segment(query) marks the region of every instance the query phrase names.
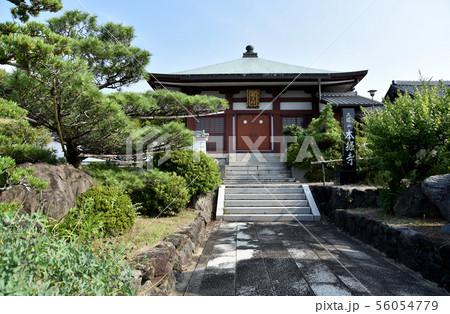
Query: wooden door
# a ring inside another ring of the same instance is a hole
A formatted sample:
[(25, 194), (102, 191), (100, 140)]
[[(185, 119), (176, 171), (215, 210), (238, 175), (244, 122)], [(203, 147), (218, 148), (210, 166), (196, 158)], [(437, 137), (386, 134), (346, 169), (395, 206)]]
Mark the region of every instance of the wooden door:
[(268, 115), (238, 115), (237, 120), (236, 130), (237, 138), (237, 150), (245, 151), (254, 150), (271, 150), (270, 141), (270, 120)]

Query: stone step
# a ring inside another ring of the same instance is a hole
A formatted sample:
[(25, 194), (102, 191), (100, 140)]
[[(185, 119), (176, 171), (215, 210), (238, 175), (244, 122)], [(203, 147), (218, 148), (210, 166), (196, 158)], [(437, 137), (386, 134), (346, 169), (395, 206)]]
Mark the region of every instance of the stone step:
[(305, 194), (275, 194), (266, 191), (266, 193), (264, 194), (229, 194), (225, 193), (225, 200), (305, 200), (306, 198)]
[(289, 174), (278, 174), (280, 173), (270, 175), (266, 174), (258, 174), (260, 173), (256, 174), (236, 175), (226, 175), (225, 178), (226, 179), (234, 180), (239, 179), (249, 179), (251, 180), (256, 178), (257, 179), (264, 179), (283, 178), (291, 178), (291, 175)]
[(234, 170), (239, 171), (239, 170), (243, 171), (250, 170), (274, 170), (276, 171), (281, 170), (285, 170), (289, 171), (290, 170), (286, 168), (284, 164), (275, 165), (267, 164), (262, 164), (260, 165), (226, 165), (225, 168), (227, 170)]
[(262, 161), (264, 160), (269, 161), (280, 161), (282, 157), (279, 153), (260, 153), (256, 154), (248, 153), (237, 153), (239, 154), (234, 154), (230, 155), (230, 163), (239, 162), (243, 162)]
[(269, 183), (261, 184), (253, 182), (254, 183), (238, 184), (232, 184), (226, 185), (226, 188), (247, 188), (251, 189), (256, 188), (266, 188), (270, 189), (275, 188), (302, 188), (302, 185), (298, 183), (293, 182), (289, 182), (285, 183), (284, 182), (278, 183)]
[(226, 207), (226, 214), (279, 214), (277, 215), (284, 214), (311, 214), (311, 210), (310, 207)]
[(282, 167), (286, 168), (285, 164), (282, 162), (271, 162), (265, 161), (260, 162), (256, 161), (252, 162), (242, 162), (230, 163), (226, 166), (228, 167), (230, 166), (234, 167), (253, 166), (259, 166), (278, 167)]
[(233, 175), (253, 175), (251, 174), (258, 175), (266, 175), (281, 174), (285, 174), (291, 176), (291, 172), (290, 171), (286, 169), (268, 170), (232, 170), (226, 169), (225, 174), (226, 176)]
[(227, 186), (225, 190), (225, 195), (230, 194), (265, 194), (269, 193), (276, 194), (302, 194), (303, 192), (303, 188), (295, 186), (291, 187), (270, 187), (272, 186), (264, 187), (259, 186), (255, 187), (235, 187)]
[(223, 180), (223, 184), (228, 185), (235, 185), (256, 184), (260, 184), (281, 183), (294, 183), (296, 179), (290, 178), (281, 178), (263, 179), (259, 179), (257, 180), (253, 178), (251, 178), (246, 179), (235, 179), (231, 180), (229, 179), (225, 179)]
[(295, 215), (285, 214), (247, 214), (243, 215), (237, 214), (228, 214), (223, 216), (223, 221), (242, 222), (283, 222), (302, 221), (300, 222), (314, 221), (315, 217), (311, 214), (299, 214)]
[(232, 207), (304, 207), (309, 206), (307, 200), (277, 200), (271, 199), (273, 200), (225, 200), (224, 203), (225, 208)]

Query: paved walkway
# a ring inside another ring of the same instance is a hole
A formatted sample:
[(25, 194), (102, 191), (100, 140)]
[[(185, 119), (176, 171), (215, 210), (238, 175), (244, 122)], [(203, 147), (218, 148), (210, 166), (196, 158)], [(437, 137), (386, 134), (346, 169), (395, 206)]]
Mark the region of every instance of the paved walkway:
[(178, 285), (179, 293), (187, 295), (319, 295), (325, 296), (348, 295), (447, 295), (445, 291), (420, 277), (420, 275), (386, 258), (379, 252), (340, 232), (333, 227), (319, 223), (303, 223), (304, 228), (298, 223), (229, 223), (223, 222), (215, 227), (193, 272), (185, 274), (185, 284)]

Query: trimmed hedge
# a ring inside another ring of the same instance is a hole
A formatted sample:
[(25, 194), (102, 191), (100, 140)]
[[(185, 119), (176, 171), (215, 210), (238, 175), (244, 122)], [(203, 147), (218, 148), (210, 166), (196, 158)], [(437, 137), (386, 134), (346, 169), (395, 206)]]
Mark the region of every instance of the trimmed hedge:
[(146, 186), (133, 192), (133, 199), (142, 205), (142, 210), (145, 214), (152, 215), (161, 213), (170, 214), (175, 214), (180, 212), (185, 209), (190, 199), (189, 191), (186, 186), (186, 182), (184, 178), (174, 173), (163, 172), (155, 170), (155, 171), (149, 173), (149, 181)]
[(101, 220), (103, 233), (106, 235), (122, 233), (128, 230), (133, 226), (137, 215), (136, 208), (132, 203), (131, 198), (121, 190), (113, 187), (106, 187), (102, 185), (96, 184), (88, 190), (77, 197), (77, 205), (78, 209), (86, 213), (89, 219), (90, 217)]
[(213, 191), (222, 183), (220, 176), (219, 167), (215, 160), (202, 152), (195, 152), (192, 150), (183, 150), (181, 151), (174, 151), (170, 152), (169, 159), (160, 166), (160, 170), (174, 172), (185, 178), (191, 196), (195, 196), (208, 193)]

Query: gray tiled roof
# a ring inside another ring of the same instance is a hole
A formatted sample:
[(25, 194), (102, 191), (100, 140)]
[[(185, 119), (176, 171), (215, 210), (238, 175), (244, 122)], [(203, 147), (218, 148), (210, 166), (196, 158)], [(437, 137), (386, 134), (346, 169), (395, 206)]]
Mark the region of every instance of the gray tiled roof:
[(302, 73), (309, 74), (314, 73), (314, 74), (337, 73), (339, 72), (320, 69), (310, 68), (294, 65), (255, 57), (253, 58), (241, 58), (226, 62), (185, 71), (177, 72), (172, 74), (192, 75), (207, 74), (297, 74)]
[[(329, 93), (321, 93), (321, 102), (325, 103), (329, 103), (334, 106), (339, 107), (353, 107), (368, 106), (372, 106), (372, 99), (358, 95), (357, 92), (331, 92)], [(373, 102), (375, 106), (379, 106), (384, 105), (380, 102), (374, 100)]]
[[(416, 88), (420, 91), (424, 83), (431, 85), (429, 86), (434, 86), (439, 85), (441, 81), (428, 81), (424, 82), (420, 81), (409, 81), (393, 80), (389, 89), (386, 95), (386, 97), (388, 97), (392, 99), (396, 98), (399, 90), (402, 94), (406, 92), (410, 95), (413, 96), (415, 92)], [(447, 88), (450, 88), (450, 81), (442, 81)]]

